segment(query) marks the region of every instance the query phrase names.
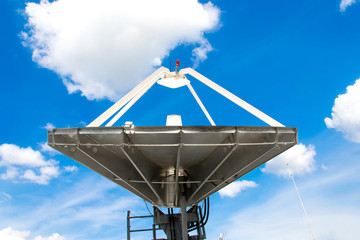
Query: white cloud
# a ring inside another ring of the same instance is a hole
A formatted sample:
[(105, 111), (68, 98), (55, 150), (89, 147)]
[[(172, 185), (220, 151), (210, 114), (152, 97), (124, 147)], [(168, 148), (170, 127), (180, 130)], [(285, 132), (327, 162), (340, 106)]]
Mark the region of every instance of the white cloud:
[[(2, 167), (6, 169), (5, 173), (0, 173), (0, 178), (4, 180), (11, 180), (15, 181), (19, 178), (29, 180), (32, 182), (40, 184), (48, 184), (51, 179), (56, 177), (59, 175), (58, 166), (58, 162), (51, 160), (45, 160), (44, 156), (38, 151), (33, 150), (31, 147), (23, 148), (13, 144), (5, 144), (0, 145), (0, 168)], [(40, 174), (36, 174), (37, 171)]]
[(312, 172), (315, 168), (315, 160), (314, 158), (316, 154), (315, 147), (312, 145), (306, 146), (300, 143), (300, 144), (294, 146), (271, 160), (265, 164), (265, 167), (261, 169), (262, 172), (275, 174), (279, 176), (288, 177), (290, 176), (291, 172), (297, 175), (299, 175)]
[(5, 228), (1, 230), (0, 231), (0, 239), (5, 240), (26, 240), (26, 239), (30, 234), (30, 232), (28, 231), (18, 231), (11, 229), (13, 228), (7, 227), (9, 228)]
[(51, 123), (48, 123), (42, 128), (48, 129), (46, 130), (53, 129), (56, 127)]
[[(133, 214), (140, 215), (145, 215), (147, 211), (142, 200), (122, 189), (117, 185), (108, 180), (94, 174), (82, 175), (82, 176), (71, 184), (65, 184), (60, 188), (55, 191), (43, 192), (40, 191), (35, 197), (33, 192), (24, 191), (16, 197), (17, 201), (12, 201), (11, 205), (0, 204), (0, 226), (20, 226), (24, 229), (35, 230), (48, 233), (60, 233), (70, 239), (113, 239), (114, 236), (125, 236), (126, 230), (126, 211), (131, 208)], [(56, 235), (52, 234), (50, 237), (37, 239), (44, 239), (53, 240)], [(19, 214), (21, 214), (22, 218), (18, 218)], [(137, 212), (140, 206), (140, 212)]]
[(357, 1), (355, 0), (341, 0), (340, 7), (340, 11), (345, 11), (347, 7), (351, 6), (353, 4)]
[(68, 172), (74, 172), (78, 170), (79, 169), (75, 166), (64, 166), (65, 171)]
[(86, 127), (88, 125), (85, 121), (81, 121), (80, 120), (79, 125), (82, 126)]
[(0, 192), (0, 204), (4, 204), (3, 203), (8, 201), (12, 199), (12, 196), (9, 194), (5, 192)]
[(0, 177), (3, 180), (7, 180), (16, 178), (19, 174), (18, 169), (14, 167), (10, 166), (7, 166), (6, 171), (6, 172), (1, 174)]
[(58, 154), (59, 152), (57, 151), (53, 148), (48, 145), (47, 142), (42, 143), (38, 144), (40, 145), (40, 151), (44, 153), (47, 153), (53, 156), (54, 155)]
[(193, 49), (192, 54), (194, 58), (193, 59), (194, 65), (193, 63), (193, 68), (197, 68), (200, 62), (204, 61), (207, 59), (207, 55), (211, 50), (212, 52), (213, 48), (206, 38), (201, 41), (201, 45), (198, 47)]
[(52, 234), (51, 236), (47, 237), (38, 236), (33, 239), (36, 240), (65, 240), (65, 238), (57, 233)]
[(54, 178), (58, 177), (59, 173), (58, 168), (58, 166), (49, 166), (45, 167), (41, 167), (39, 171), (40, 173), (38, 176), (34, 171), (29, 169), (25, 171), (22, 177), (23, 178), (31, 181), (32, 182), (40, 184), (44, 184), (44, 185), (48, 184), (51, 179)]
[(248, 188), (253, 188), (258, 186), (259, 185), (252, 181), (242, 180), (241, 181), (237, 181), (233, 182), (220, 190), (219, 193), (222, 199), (224, 197), (228, 197), (232, 198), (234, 197), (241, 192)]
[[(30, 231), (19, 231), (15, 230), (10, 227), (9, 227), (1, 230), (0, 231), (0, 239), (3, 240), (30, 240), (29, 235), (30, 237)], [(48, 237), (44, 237), (40, 236), (41, 235), (35, 237), (34, 240), (64, 240), (66, 239), (57, 233), (55, 233)]]
[(324, 171), (328, 170), (328, 167), (326, 165), (322, 164), (321, 163), (321, 167)]
[(180, 45), (189, 44), (194, 45), (193, 55), (195, 64), (206, 59), (208, 52), (213, 49), (203, 33), (216, 30), (219, 24), (220, 10), (210, 2), (202, 4), (195, 0), (155, 0), (151, 1), (143, 0), (132, 1), (118, 0), (59, 0), (51, 2), (43, 0), (38, 4), (34, 3), (27, 3), (26, 12), (28, 19), (27, 31), (22, 33), (24, 45), (29, 46), (33, 53), (32, 58), (41, 66), (59, 73), (70, 94), (78, 91), (89, 99), (97, 99), (108, 98), (116, 101), (121, 95), (147, 76), (162, 60), (173, 49)]
[(5, 192), (2, 192), (3, 197), (4, 196), (8, 199), (12, 199), (11, 195)]
[(347, 92), (344, 94), (340, 94), (335, 100), (334, 106), (332, 108), (332, 118), (325, 118), (325, 123), (328, 128), (334, 128), (338, 131), (342, 132), (347, 140), (354, 142), (360, 143), (360, 78), (354, 84), (347, 87)]
[(48, 164), (45, 160), (42, 154), (38, 151), (33, 150), (31, 147), (23, 148), (20, 147), (16, 145), (10, 144), (3, 144), (1, 145), (0, 146), (0, 166), (18, 165), (30, 167), (38, 167), (45, 166)]

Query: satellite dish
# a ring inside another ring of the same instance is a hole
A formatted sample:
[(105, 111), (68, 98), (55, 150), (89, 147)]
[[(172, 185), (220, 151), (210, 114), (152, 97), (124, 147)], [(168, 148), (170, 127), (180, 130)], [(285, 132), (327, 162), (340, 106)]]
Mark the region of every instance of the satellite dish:
[[(204, 221), (198, 203), (206, 199), (212, 194), (253, 170), (297, 143), (297, 129), (286, 127), (262, 112), (192, 69), (188, 68), (173, 72), (162, 66), (86, 127), (80, 128), (63, 128), (48, 130), (48, 144), (52, 147), (142, 198), (157, 207), (174, 208), (181, 208), (181, 214), (164, 214), (156, 207), (154, 211), (154, 223), (164, 230), (169, 239), (192, 239), (188, 235), (188, 230), (197, 229), (197, 237), (205, 239)], [(175, 76), (171, 81), (183, 81), (187, 73), (270, 125), (269, 127), (247, 126), (216, 126), (213, 120), (188, 80), (187, 86), (210, 122), (211, 126), (182, 126), (180, 116), (173, 115), (168, 118), (169, 126), (136, 126), (131, 122), (126, 122), (124, 126), (112, 126), (116, 121), (148, 90), (160, 79), (165, 79), (169, 76)], [(130, 227), (128, 226), (128, 239), (130, 239)], [(110, 119), (104, 127), (100, 126)]]

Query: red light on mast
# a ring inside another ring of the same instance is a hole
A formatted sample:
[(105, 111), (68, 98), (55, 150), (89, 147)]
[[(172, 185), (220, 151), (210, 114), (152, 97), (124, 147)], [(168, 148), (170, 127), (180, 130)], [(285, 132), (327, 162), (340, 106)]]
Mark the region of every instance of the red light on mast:
[(176, 66), (179, 67), (180, 65), (180, 61), (178, 60), (176, 60)]

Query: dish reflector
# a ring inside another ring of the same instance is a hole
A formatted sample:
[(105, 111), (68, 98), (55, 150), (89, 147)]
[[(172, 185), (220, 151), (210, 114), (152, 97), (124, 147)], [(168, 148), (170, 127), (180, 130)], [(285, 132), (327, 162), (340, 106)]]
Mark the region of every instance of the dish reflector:
[(192, 206), (286, 150), (297, 143), (297, 129), (286, 127), (247, 127), (225, 126), (176, 126), (154, 127), (143, 126), (138, 127), (131, 125), (120, 127), (94, 127), (53, 129), (48, 131), (48, 144), (52, 147), (130, 191), (154, 205), (164, 207), (179, 207), (181, 190), (186, 194), (186, 206)]

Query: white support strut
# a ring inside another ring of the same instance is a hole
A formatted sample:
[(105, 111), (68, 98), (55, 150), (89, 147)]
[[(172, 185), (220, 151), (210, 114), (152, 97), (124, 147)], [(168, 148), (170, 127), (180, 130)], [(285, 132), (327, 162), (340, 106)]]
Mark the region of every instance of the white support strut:
[[(170, 73), (169, 68), (161, 67), (152, 74), (123, 97), (87, 126), (88, 127), (99, 127), (106, 121), (116, 113), (117, 113), (109, 122), (106, 126), (108, 127), (113, 125), (119, 118), (141, 98), (157, 81), (160, 78), (166, 73)], [(283, 125), (274, 119), (259, 110), (238, 97), (207, 78), (191, 68), (187, 68), (180, 70), (179, 74), (189, 74), (204, 84), (236, 104), (263, 121), (271, 126), (276, 127), (285, 127)], [(192, 84), (188, 84), (187, 86), (211, 124), (212, 126), (216, 125), (200, 99), (191, 85)]]
[(193, 96), (196, 100), (198, 104), (201, 108), (203, 112), (204, 113), (211, 124), (212, 126), (216, 126), (215, 122), (213, 120), (205, 107), (195, 91), (191, 85), (192, 84), (188, 84), (187, 86), (192, 94)]
[(156, 82), (157, 80), (156, 78), (146, 86), (125, 105), (106, 125), (106, 127), (110, 127), (124, 114), (143, 96)]
[(161, 67), (158, 69), (142, 82), (139, 84), (122, 98), (108, 109), (102, 114), (87, 126), (88, 127), (98, 127), (100, 126), (107, 120), (117, 112), (127, 103), (132, 99), (147, 86), (152, 82), (157, 80), (157, 79), (161, 77), (161, 75), (165, 73), (169, 73), (169, 69), (168, 69), (164, 67)]
[(220, 86), (204, 76), (194, 70), (190, 68), (186, 68), (179, 71), (180, 74), (189, 74), (203, 83), (217, 92), (236, 104), (263, 121), (271, 126), (276, 127), (283, 127), (285, 126), (259, 110), (238, 97)]

